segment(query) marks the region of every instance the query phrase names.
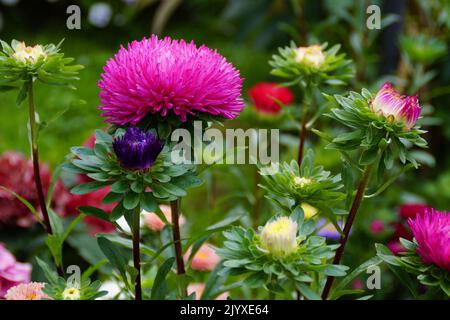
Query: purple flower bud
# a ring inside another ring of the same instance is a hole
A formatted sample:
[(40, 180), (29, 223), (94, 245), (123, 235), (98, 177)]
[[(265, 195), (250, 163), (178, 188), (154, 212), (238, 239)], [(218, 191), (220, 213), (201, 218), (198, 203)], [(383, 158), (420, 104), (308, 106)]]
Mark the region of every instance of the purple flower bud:
[(161, 151), (163, 146), (156, 135), (151, 132), (146, 132), (137, 127), (129, 127), (124, 135), (115, 139), (113, 145), (114, 150), (122, 166), (131, 170), (144, 170), (150, 168)]
[(373, 100), (371, 101), (370, 106), (373, 111), (380, 114), (389, 119), (391, 117), (393, 120), (403, 122), (409, 131), (416, 123), (419, 117), (421, 110), (417, 96), (402, 96), (394, 89), (391, 83), (385, 82)]

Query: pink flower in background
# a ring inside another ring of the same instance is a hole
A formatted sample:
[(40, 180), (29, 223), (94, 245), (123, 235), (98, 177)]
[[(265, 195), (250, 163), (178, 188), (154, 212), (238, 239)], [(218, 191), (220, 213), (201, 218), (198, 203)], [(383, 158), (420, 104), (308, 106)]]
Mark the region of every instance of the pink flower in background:
[(373, 111), (382, 114), (385, 118), (393, 117), (394, 120), (403, 122), (408, 130), (412, 128), (416, 123), (419, 117), (421, 110), (417, 96), (402, 96), (394, 89), (392, 84), (388, 82), (385, 82), (373, 100), (371, 101), (370, 106)]
[[(192, 283), (188, 285), (187, 290), (188, 295), (190, 295), (193, 293), (195, 293), (195, 298), (196, 300), (200, 300), (205, 288), (205, 284), (203, 283)], [(229, 298), (229, 293), (227, 292), (223, 292), (223, 293), (216, 297), (215, 300), (227, 300), (228, 296)]]
[(101, 90), (99, 95), (101, 100), (100, 109), (104, 111), (102, 115), (107, 118), (107, 122), (118, 125), (131, 124), (135, 125), (149, 114), (157, 114), (164, 116), (175, 114), (183, 121), (187, 121), (187, 116), (203, 113), (230, 119), (236, 118), (244, 106), (241, 96), (242, 80), (239, 73), (225, 58), (215, 51), (204, 46), (198, 47), (192, 42), (188, 43), (183, 40), (173, 40), (168, 37), (159, 40), (155, 34), (153, 37), (131, 42), (126, 48), (122, 47), (116, 55), (107, 62), (98, 84)]
[(421, 214), (428, 210), (426, 209), (431, 209), (431, 207), (425, 204), (413, 203), (407, 203), (409, 204), (404, 204), (400, 206), (399, 211), (400, 216), (405, 219), (411, 218), (415, 218), (417, 214)]
[(383, 232), (385, 228), (384, 229), (384, 225), (383, 221), (379, 220), (373, 220), (370, 225), (370, 229), (373, 234), (379, 234)]
[[(33, 166), (31, 161), (21, 154), (13, 151), (8, 151), (0, 156), (0, 185), (10, 189), (26, 200), (39, 211), (39, 203), (35, 186)], [(5, 227), (28, 227), (37, 222), (36, 219), (30, 210), (10, 193), (0, 189), (0, 228)], [(41, 179), (45, 194), (49, 187), (51, 180), (51, 174), (47, 165), (41, 164), (40, 169)]]
[(26, 283), (30, 281), (32, 267), (30, 264), (17, 262), (14, 256), (6, 249), (4, 245), (0, 243), (0, 298), (4, 298), (7, 292), (10, 288), (22, 283)]
[(49, 297), (41, 291), (45, 287), (45, 283), (32, 282), (24, 284), (20, 284), (11, 288), (7, 292), (5, 296), (6, 300), (37, 300), (48, 299)]
[(270, 113), (274, 114), (279, 112), (281, 109), (280, 103), (283, 105), (288, 105), (293, 101), (294, 97), (292, 92), (287, 87), (283, 87), (275, 83), (265, 82), (261, 82), (252, 87), (248, 92), (250, 98), (256, 109), (261, 112), (266, 113)]
[[(151, 230), (157, 232), (161, 231), (165, 226), (165, 223), (160, 219), (158, 215), (153, 212), (149, 213), (150, 212), (144, 212), (144, 222), (147, 227)], [(166, 205), (160, 205), (159, 207), (168, 222), (171, 223), (172, 221), (171, 214), (171, 210), (170, 206)], [(183, 215), (180, 215), (179, 220), (179, 224), (180, 226), (184, 225), (186, 221)]]
[[(191, 268), (195, 270), (202, 271), (209, 271), (213, 270), (220, 261), (219, 257), (216, 253), (214, 248), (208, 244), (203, 244), (194, 256), (191, 262)], [(190, 256), (191, 249), (189, 248), (185, 255), (185, 259), (188, 260)]]
[(446, 212), (440, 212), (434, 209), (430, 209), (421, 215), (417, 215), (415, 219), (409, 219), (408, 223), (415, 238), (418, 244), (417, 251), (425, 263), (433, 264), (443, 269), (450, 271), (450, 213)]

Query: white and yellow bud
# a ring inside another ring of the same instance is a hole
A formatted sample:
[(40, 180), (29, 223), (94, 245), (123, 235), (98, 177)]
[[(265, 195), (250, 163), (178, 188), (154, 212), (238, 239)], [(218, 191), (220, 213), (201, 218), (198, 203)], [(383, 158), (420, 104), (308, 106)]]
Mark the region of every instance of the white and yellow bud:
[(21, 42), (16, 46), (15, 51), (12, 56), (16, 61), (23, 62), (25, 63), (28, 62), (34, 63), (38, 61), (39, 58), (44, 57), (44, 58), (47, 56), (43, 49), (44, 48), (40, 45), (36, 45), (32, 47), (30, 46), (26, 46), (24, 42)]
[(303, 211), (304, 215), (304, 219), (309, 219), (313, 217), (317, 214), (319, 210), (315, 207), (312, 206), (307, 203), (303, 203), (300, 205)]
[(303, 63), (307, 65), (315, 68), (319, 68), (325, 61), (325, 56), (320, 45), (312, 45), (312, 46), (304, 47), (299, 47), (296, 51), (295, 61), (299, 63)]
[(283, 257), (288, 255), (296, 251), (298, 247), (297, 238), (297, 223), (288, 217), (280, 217), (273, 221), (266, 224), (263, 229), (261, 233), (260, 238), (262, 248), (268, 251), (273, 255), (279, 257)]
[(64, 300), (80, 300), (81, 296), (80, 291), (78, 288), (73, 287), (69, 287), (64, 290), (62, 295)]
[(311, 183), (313, 181), (310, 179), (297, 176), (294, 179), (294, 184), (299, 187), (302, 188), (307, 185)]

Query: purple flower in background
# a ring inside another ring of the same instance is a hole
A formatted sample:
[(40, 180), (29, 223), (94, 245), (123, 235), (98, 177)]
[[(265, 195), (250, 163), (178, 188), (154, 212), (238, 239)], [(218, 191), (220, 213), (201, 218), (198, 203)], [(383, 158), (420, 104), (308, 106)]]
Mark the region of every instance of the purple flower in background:
[(423, 214), (417, 215), (415, 219), (408, 219), (408, 224), (418, 244), (417, 251), (425, 263), (433, 264), (443, 269), (450, 271), (450, 213), (446, 212), (440, 212), (434, 209), (428, 209)]
[(409, 131), (416, 123), (421, 111), (417, 96), (402, 96), (394, 89), (392, 84), (388, 82), (385, 82), (373, 100), (371, 101), (370, 106), (373, 111), (382, 115), (387, 118), (392, 117), (393, 120), (403, 122)]
[(22, 283), (27, 283), (30, 281), (31, 273), (32, 268), (30, 264), (17, 262), (14, 256), (0, 243), (0, 299), (4, 298), (8, 289)]
[(150, 168), (161, 151), (163, 146), (156, 135), (151, 132), (146, 132), (136, 127), (129, 127), (124, 135), (115, 139), (113, 143), (113, 147), (116, 154), (123, 167), (133, 170), (144, 170)]
[[(317, 228), (318, 230), (317, 235), (320, 236), (327, 238), (329, 240), (339, 240), (341, 236), (339, 232), (338, 232), (333, 224), (325, 219), (319, 219), (317, 223)], [(343, 226), (343, 225), (341, 221), (338, 221), (338, 225), (342, 230)]]
[(202, 113), (232, 119), (238, 116), (244, 105), (241, 96), (242, 80), (239, 73), (225, 58), (215, 51), (204, 46), (198, 47), (192, 42), (188, 43), (183, 40), (173, 40), (168, 37), (161, 39), (154, 35), (150, 39), (145, 38), (140, 41), (134, 41), (126, 47), (122, 47), (116, 55), (107, 62), (99, 83), (101, 104), (99, 108), (104, 111), (101, 115), (107, 118), (107, 122), (118, 125), (136, 124), (148, 114), (157, 114), (165, 116), (171, 113), (179, 117), (182, 121), (186, 121), (188, 115), (197, 115)]

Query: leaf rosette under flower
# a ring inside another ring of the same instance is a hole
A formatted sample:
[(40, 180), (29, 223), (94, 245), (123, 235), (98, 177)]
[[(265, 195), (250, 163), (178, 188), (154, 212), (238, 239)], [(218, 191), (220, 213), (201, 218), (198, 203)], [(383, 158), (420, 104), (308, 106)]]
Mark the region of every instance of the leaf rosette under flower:
[[(289, 244), (289, 250), (272, 250), (264, 238), (270, 237), (265, 234), (267, 226), (262, 229), (260, 235), (252, 229), (246, 229), (242, 227), (235, 227), (223, 233), (226, 239), (222, 247), (216, 251), (223, 260), (223, 267), (222, 274), (237, 275), (246, 275), (245, 284), (251, 287), (259, 287), (264, 285), (270, 290), (284, 292), (290, 284), (294, 283), (295, 287), (301, 290), (303, 294), (308, 295), (312, 291), (307, 285), (313, 281), (313, 273), (318, 273), (323, 275), (344, 276), (348, 268), (346, 266), (329, 264), (326, 262), (334, 257), (335, 251), (338, 245), (327, 245), (324, 237), (313, 235), (316, 225), (314, 221), (310, 220), (305, 221), (301, 210), (297, 207), (289, 217), (276, 217), (269, 221), (268, 225), (275, 223), (281, 219), (290, 219), (296, 227), (296, 247)], [(285, 232), (291, 233), (290, 227)], [(287, 239), (291, 236), (286, 234)]]
[(282, 208), (289, 212), (297, 206), (308, 207), (308, 205), (318, 209), (320, 213), (322, 213), (334, 220), (333, 215), (339, 202), (345, 198), (345, 195), (339, 191), (342, 187), (340, 176), (332, 176), (330, 172), (324, 170), (322, 166), (314, 166), (313, 157), (313, 152), (310, 150), (305, 157), (300, 168), (295, 160), (289, 164), (285, 162), (280, 164), (279, 171), (274, 174), (265, 174), (265, 169), (260, 169), (265, 183), (259, 186), (268, 192), (267, 197), (272, 200)]
[(326, 43), (321, 45), (315, 45), (307, 47), (297, 47), (295, 43), (291, 42), (291, 46), (279, 49), (279, 55), (274, 55), (269, 63), (273, 68), (272, 73), (273, 75), (288, 79), (290, 85), (299, 84), (303, 86), (310, 85), (320, 85), (324, 83), (330, 85), (341, 85), (345, 84), (347, 80), (353, 77), (354, 73), (354, 69), (350, 60), (345, 59), (345, 54), (338, 54), (341, 45), (336, 45), (328, 49)]
[[(336, 106), (328, 115), (352, 130), (347, 133), (343, 133), (334, 138), (315, 130), (315, 132), (330, 142), (327, 148), (339, 150), (345, 152), (356, 150), (361, 150), (361, 155), (359, 161), (359, 165), (370, 165), (380, 158), (380, 163), (385, 165), (379, 167), (391, 169), (396, 159), (400, 159), (402, 164), (411, 163), (417, 168), (417, 162), (409, 150), (413, 145), (422, 148), (427, 147), (427, 142), (420, 136), (425, 132), (416, 123), (420, 109), (412, 97), (401, 96), (391, 88), (385, 88), (386, 83), (375, 97), (367, 90), (363, 88), (362, 93), (350, 92), (348, 96), (335, 95), (331, 96), (324, 96)], [(391, 90), (386, 93), (382, 90)]]
[[(114, 141), (120, 141), (126, 134), (123, 129), (118, 129), (111, 135), (98, 129), (95, 133), (96, 140), (94, 148), (80, 147), (71, 148), (73, 159), (64, 165), (65, 170), (77, 173), (85, 174), (94, 181), (79, 185), (70, 190), (75, 194), (84, 194), (111, 185), (111, 190), (104, 198), (104, 203), (120, 202), (109, 217), (97, 210), (97, 215), (101, 218), (106, 218), (115, 221), (125, 213), (139, 206), (149, 212), (156, 211), (157, 201), (171, 201), (186, 195), (186, 190), (199, 185), (202, 181), (197, 177), (194, 164), (185, 164), (175, 165), (171, 160), (171, 146), (167, 144), (155, 154), (156, 157), (149, 167), (144, 169), (134, 168), (127, 168), (114, 152)], [(137, 161), (131, 155), (128, 161)], [(87, 214), (95, 214), (91, 209)]]
[[(57, 45), (52, 44), (44, 45), (27, 46), (24, 42), (13, 40), (10, 45), (3, 41), (1, 41), (2, 50), (0, 52), (0, 84), (3, 89), (13, 89), (21, 86), (32, 79), (36, 79), (46, 84), (64, 86), (70, 86), (69, 82), (72, 80), (78, 80), (77, 74), (84, 66), (71, 64), (75, 59), (66, 56), (60, 52), (60, 48), (62, 41)], [(25, 96), (26, 92), (25, 88), (23, 94)]]

